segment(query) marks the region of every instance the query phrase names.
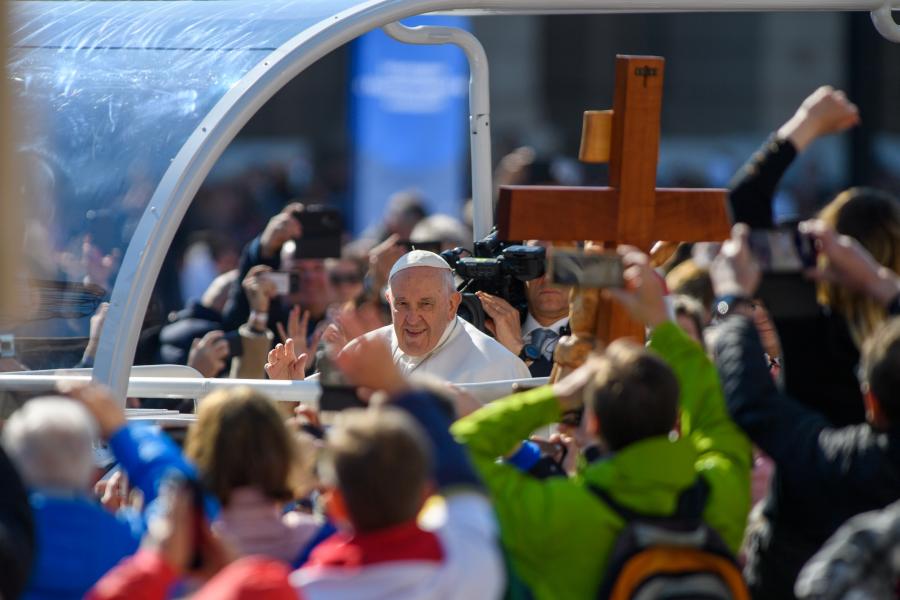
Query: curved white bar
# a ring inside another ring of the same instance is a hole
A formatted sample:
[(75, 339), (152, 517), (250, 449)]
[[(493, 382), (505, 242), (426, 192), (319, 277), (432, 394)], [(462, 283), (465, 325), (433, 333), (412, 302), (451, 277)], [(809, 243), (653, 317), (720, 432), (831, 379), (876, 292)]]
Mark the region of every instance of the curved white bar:
[(428, 45), (452, 44), (462, 49), (467, 58), (470, 70), (469, 94), (470, 144), (472, 179), (473, 217), (473, 240), (481, 240), (489, 234), (493, 226), (493, 200), (490, 117), (489, 63), (483, 46), (473, 34), (458, 28), (430, 26), (407, 27), (399, 23), (389, 23), (382, 28), (384, 32), (398, 41), (411, 44)]
[(900, 43), (900, 26), (894, 19), (890, 2), (886, 2), (881, 8), (872, 12), (871, 15), (876, 30), (886, 39), (896, 43)]
[[(322, 389), (317, 381), (278, 381), (254, 379), (211, 379), (191, 377), (153, 377), (133, 376), (128, 381), (126, 396), (144, 398), (198, 399), (218, 390), (244, 386), (250, 387), (278, 401), (300, 402), (317, 408)], [(58, 383), (65, 382), (87, 383), (91, 380), (89, 374), (74, 374), (58, 375), (8, 373), (0, 375), (0, 390), (23, 392), (35, 394), (53, 393)], [(510, 394), (516, 385), (526, 388), (536, 387), (547, 383), (547, 377), (518, 380), (505, 380), (475, 384), (457, 384), (458, 387), (468, 392), (481, 402), (487, 402)]]

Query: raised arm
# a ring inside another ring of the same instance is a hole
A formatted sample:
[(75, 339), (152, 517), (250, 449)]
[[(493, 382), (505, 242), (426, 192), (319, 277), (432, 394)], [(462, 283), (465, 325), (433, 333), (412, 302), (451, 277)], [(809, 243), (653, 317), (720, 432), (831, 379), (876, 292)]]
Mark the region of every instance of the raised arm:
[(731, 183), (730, 201), (734, 222), (743, 222), (754, 228), (769, 228), (773, 226), (772, 204), (777, 186), (797, 155), (804, 151), (817, 137), (841, 132), (859, 123), (858, 109), (846, 97), (844, 93), (825, 85), (806, 98), (791, 118), (775, 132), (751, 158), (738, 171)]
[(123, 410), (106, 389), (96, 385), (88, 385), (64, 390), (71, 396), (82, 403), (97, 421), (102, 435), (106, 439), (132, 484), (143, 492), (145, 508), (157, 497), (162, 480), (169, 473), (176, 471), (189, 478), (196, 478), (196, 469), (185, 460), (179, 449), (169, 437), (154, 427), (128, 424)]
[(697, 469), (707, 480), (712, 490), (712, 499), (707, 508), (706, 519), (723, 537), (734, 550), (739, 546), (750, 505), (750, 483), (751, 452), (750, 443), (728, 415), (715, 368), (701, 347), (670, 320), (665, 308), (662, 285), (657, 274), (650, 268), (647, 256), (633, 248), (623, 247), (621, 251), (625, 265), (626, 287), (612, 294), (629, 310), (633, 318), (642, 322), (652, 330), (649, 347), (664, 359), (676, 375), (680, 390), (681, 435), (691, 441), (698, 453)]

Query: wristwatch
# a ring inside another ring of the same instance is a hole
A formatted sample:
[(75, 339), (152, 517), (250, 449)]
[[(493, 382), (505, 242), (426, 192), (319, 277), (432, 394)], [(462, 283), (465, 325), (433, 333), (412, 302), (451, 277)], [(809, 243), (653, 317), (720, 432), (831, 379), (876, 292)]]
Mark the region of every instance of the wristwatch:
[(524, 361), (533, 361), (538, 359), (541, 355), (541, 351), (536, 346), (529, 344), (525, 344), (522, 348), (518, 356), (518, 357)]
[(752, 306), (752, 300), (744, 296), (738, 295), (725, 295), (715, 299), (714, 304), (714, 315), (717, 319), (721, 320), (731, 314), (735, 313), (736, 309), (742, 306)]

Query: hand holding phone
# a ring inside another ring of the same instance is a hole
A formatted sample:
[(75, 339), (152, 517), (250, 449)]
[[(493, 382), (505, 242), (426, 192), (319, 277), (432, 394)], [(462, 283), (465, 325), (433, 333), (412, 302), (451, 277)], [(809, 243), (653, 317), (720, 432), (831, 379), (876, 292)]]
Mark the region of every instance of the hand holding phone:
[(582, 251), (564, 250), (553, 248), (550, 255), (549, 268), (549, 277), (554, 284), (590, 288), (620, 288), (624, 286), (624, 270), (622, 257), (617, 254), (608, 253), (598, 254), (588, 254)]
[(277, 295), (284, 296), (296, 294), (300, 288), (299, 273), (280, 271), (268, 271), (260, 273), (260, 277), (272, 283), (275, 287)]
[(816, 251), (812, 237), (793, 227), (787, 227), (776, 229), (750, 230), (748, 241), (751, 251), (763, 273), (800, 273), (816, 265)]

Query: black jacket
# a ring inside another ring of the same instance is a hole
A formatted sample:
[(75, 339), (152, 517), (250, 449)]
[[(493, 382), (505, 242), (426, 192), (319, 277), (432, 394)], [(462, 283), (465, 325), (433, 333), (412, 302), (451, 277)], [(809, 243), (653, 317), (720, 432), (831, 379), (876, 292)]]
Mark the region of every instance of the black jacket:
[(197, 301), (190, 301), (186, 308), (176, 313), (174, 320), (162, 328), (159, 335), (161, 362), (169, 364), (187, 364), (188, 357), (192, 343), (195, 338), (201, 338), (209, 332), (218, 329), (223, 329), (222, 316), (215, 310), (205, 307)]
[[(788, 394), (800, 402), (821, 412), (835, 426), (861, 423), (865, 421), (864, 407), (856, 372), (859, 354), (844, 318), (823, 308), (818, 318), (772, 318), (781, 342), (784, 385)], [(790, 141), (770, 138), (738, 172), (731, 184), (730, 200), (734, 221), (745, 223), (755, 229), (768, 229), (774, 227), (772, 204), (778, 183), (797, 155), (795, 148)]]
[(0, 597), (10, 599), (18, 598), (28, 581), (35, 553), (34, 540), (35, 535), (33, 517), (26, 491), (15, 469), (4, 451), (0, 447)]
[[(753, 441), (776, 462), (776, 470), (764, 508), (765, 526), (750, 538), (745, 575), (755, 599), (793, 598), (793, 585), (799, 570), (844, 521), (856, 514), (883, 507), (900, 498), (900, 429), (880, 433), (864, 423), (836, 428), (820, 413), (795, 401), (777, 388), (768, 371), (758, 333), (752, 321), (743, 317), (732, 317), (722, 324), (716, 342), (716, 358), (725, 397), (731, 416)], [(823, 357), (822, 350), (812, 346), (807, 350), (813, 358)]]

